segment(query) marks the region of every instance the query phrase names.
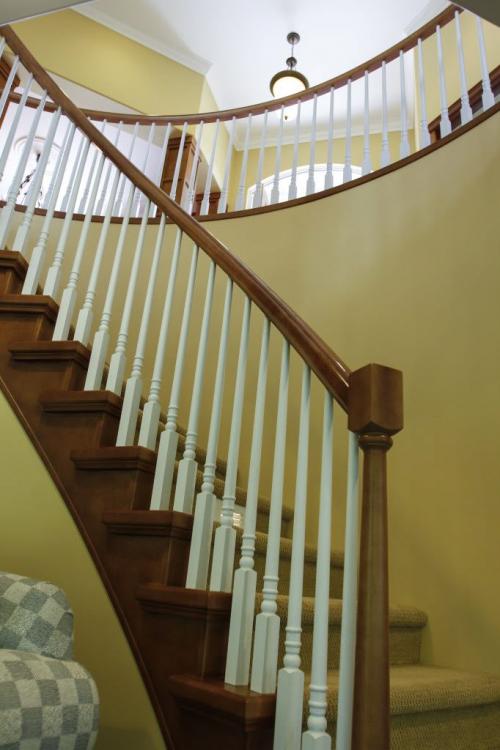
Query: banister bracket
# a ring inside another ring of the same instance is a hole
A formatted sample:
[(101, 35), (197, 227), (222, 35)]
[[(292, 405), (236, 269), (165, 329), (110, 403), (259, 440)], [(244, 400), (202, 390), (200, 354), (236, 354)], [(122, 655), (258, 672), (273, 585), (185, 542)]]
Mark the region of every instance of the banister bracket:
[(403, 395), (402, 372), (392, 368), (373, 363), (365, 366), (351, 373), (350, 378), (348, 413), (348, 426), (351, 431), (357, 433), (379, 433), (391, 435), (395, 434), (403, 428)]

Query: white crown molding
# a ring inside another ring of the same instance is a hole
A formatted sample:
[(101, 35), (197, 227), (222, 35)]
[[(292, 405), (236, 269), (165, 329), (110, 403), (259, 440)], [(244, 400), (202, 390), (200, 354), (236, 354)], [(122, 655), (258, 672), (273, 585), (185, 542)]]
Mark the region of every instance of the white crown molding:
[(450, 6), (451, 3), (446, 0), (430, 0), (424, 7), (411, 21), (406, 27), (404, 31), (407, 36), (410, 35), (437, 15)]
[(89, 5), (89, 6), (74, 8), (75, 11), (107, 27), (116, 32), (121, 34), (162, 55), (194, 71), (204, 75), (209, 71), (212, 63), (203, 58), (191, 53), (184, 52), (170, 47), (160, 42), (154, 38), (137, 30), (96, 8)]

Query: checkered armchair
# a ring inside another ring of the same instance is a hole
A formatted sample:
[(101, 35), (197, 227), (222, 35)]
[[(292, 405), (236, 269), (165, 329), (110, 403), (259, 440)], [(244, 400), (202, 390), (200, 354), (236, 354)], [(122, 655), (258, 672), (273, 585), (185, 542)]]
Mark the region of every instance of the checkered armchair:
[(87, 671), (72, 659), (73, 639), (73, 614), (63, 591), (54, 585), (11, 574), (0, 572), (0, 747), (4, 750), (83, 750), (93, 748), (97, 736), (99, 701), (95, 683)]

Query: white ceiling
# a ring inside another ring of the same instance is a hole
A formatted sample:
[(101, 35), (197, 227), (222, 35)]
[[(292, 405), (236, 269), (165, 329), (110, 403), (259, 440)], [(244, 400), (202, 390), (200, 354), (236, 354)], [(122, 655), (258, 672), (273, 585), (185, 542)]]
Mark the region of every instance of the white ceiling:
[(95, 0), (82, 7), (81, 12), (206, 74), (216, 100), (221, 110), (270, 99), (269, 80), (276, 71), (283, 68), (290, 50), (285, 37), (290, 30), (300, 32), (301, 40), (296, 49), (299, 70), (307, 76), (311, 85), (317, 84), (358, 64), (402, 39), (417, 17), (431, 16), (449, 3), (445, 0), (306, 0), (138, 0), (132, 3), (120, 0)]

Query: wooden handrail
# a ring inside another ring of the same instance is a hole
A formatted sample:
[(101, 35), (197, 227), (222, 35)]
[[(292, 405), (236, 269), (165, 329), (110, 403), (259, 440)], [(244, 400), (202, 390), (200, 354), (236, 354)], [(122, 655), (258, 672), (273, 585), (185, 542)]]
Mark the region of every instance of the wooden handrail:
[(451, 5), (402, 41), (348, 71), (328, 80), (309, 88), (302, 93), (243, 107), (206, 113), (196, 113), (170, 116), (166, 115), (136, 115), (128, 113), (119, 113), (88, 109), (80, 110), (89, 118), (96, 121), (106, 120), (111, 123), (116, 123), (121, 121), (125, 124), (133, 124), (138, 123), (142, 125), (163, 124), (181, 125), (185, 122), (196, 124), (202, 121), (206, 123), (231, 120), (234, 116), (238, 119), (246, 117), (250, 114), (254, 116), (279, 109), (283, 106), (292, 106), (300, 101), (305, 102), (317, 95), (325, 94), (333, 87), (337, 89), (363, 77), (366, 72), (370, 73), (380, 68), (383, 62), (388, 63), (398, 58), (401, 52), (407, 52), (417, 46), (419, 39), (423, 41), (434, 34), (437, 25), (443, 26), (452, 21), (456, 11), (461, 13), (463, 9), (455, 5)]
[(245, 264), (237, 258), (199, 223), (188, 214), (151, 181), (99, 132), (86, 116), (62, 91), (9, 26), (2, 26), (0, 30), (13, 52), (18, 55), (22, 63), (51, 98), (93, 143), (130, 179), (132, 183), (158, 207), (213, 260), (262, 311), (296, 350), (342, 407), (347, 411), (350, 370), (337, 354), (262, 280)]

